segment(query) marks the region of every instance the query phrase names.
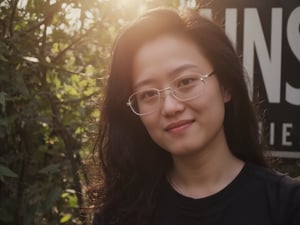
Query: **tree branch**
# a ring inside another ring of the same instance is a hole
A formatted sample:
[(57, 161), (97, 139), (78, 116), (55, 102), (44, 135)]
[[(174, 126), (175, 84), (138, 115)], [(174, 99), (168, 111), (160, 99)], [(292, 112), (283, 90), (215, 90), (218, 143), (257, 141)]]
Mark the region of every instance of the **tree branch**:
[(16, 12), (17, 8), (18, 0), (14, 0), (16, 1), (12, 1), (12, 12), (10, 18), (9, 28), (9, 32), (11, 37), (13, 36), (13, 22)]
[[(64, 126), (60, 120), (59, 117), (59, 111), (57, 106), (55, 103), (55, 97), (49, 95), (48, 98), (51, 108), (53, 115), (53, 120), (57, 131), (59, 135), (62, 139), (66, 148), (66, 153), (71, 165), (71, 169), (74, 185), (74, 189), (75, 189), (78, 202), (80, 208), (84, 205), (82, 195), (82, 186), (80, 180), (79, 173), (79, 169), (81, 162), (76, 152), (80, 149), (80, 144), (77, 140), (73, 138), (69, 132)], [(82, 218), (86, 216), (81, 214)], [(77, 213), (80, 214), (80, 212)]]
[[(78, 173), (80, 165), (78, 167), (76, 160), (76, 153), (80, 148), (80, 143), (75, 139), (74, 139), (70, 133), (60, 120), (60, 115), (58, 107), (56, 103), (56, 97), (52, 95), (47, 85), (46, 78), (47, 73), (48, 69), (46, 65), (40, 63), (40, 70), (42, 87), (46, 90), (48, 99), (52, 113), (52, 118), (54, 126), (58, 134), (62, 139), (65, 146), (66, 152), (67, 157), (70, 162), (71, 166), (71, 171), (73, 179), (74, 187), (78, 201), (79, 207), (83, 207), (83, 199), (81, 194), (82, 192), (82, 186), (80, 180), (79, 174)], [(40, 53), (43, 58), (45, 53), (44, 50), (46, 46), (46, 34), (47, 24), (45, 24), (45, 28), (43, 34), (42, 40), (42, 45), (40, 49)], [(80, 216), (80, 211), (76, 209), (76, 214)]]
[(79, 42), (85, 37), (96, 27), (99, 25), (99, 22), (95, 22), (95, 24), (88, 29), (85, 33), (86, 34), (83, 34), (76, 38), (65, 48), (60, 52), (51, 60), (53, 63), (57, 61), (70, 49)]

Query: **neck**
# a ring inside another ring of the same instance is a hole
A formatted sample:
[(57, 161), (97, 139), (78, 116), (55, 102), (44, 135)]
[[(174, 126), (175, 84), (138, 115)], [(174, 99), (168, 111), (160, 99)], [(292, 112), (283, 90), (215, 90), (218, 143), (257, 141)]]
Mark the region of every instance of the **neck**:
[(208, 196), (218, 192), (224, 188), (230, 183), (231, 183), (241, 170), (244, 164), (241, 160), (237, 159), (230, 151), (227, 145), (225, 147), (212, 150), (212, 149), (188, 156), (173, 156), (173, 170), (170, 172), (169, 177), (170, 182), (173, 186), (173, 188), (183, 195), (194, 198), (199, 198)]

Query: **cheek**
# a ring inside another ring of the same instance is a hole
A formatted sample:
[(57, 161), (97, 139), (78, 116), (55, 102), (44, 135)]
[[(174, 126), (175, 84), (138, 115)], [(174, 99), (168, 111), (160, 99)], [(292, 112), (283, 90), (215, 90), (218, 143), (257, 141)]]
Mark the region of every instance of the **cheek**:
[(224, 103), (223, 98), (221, 95), (215, 94), (217, 95), (212, 95), (206, 96), (203, 98), (196, 99), (188, 104), (187, 106), (197, 114), (198, 119), (204, 122), (205, 123), (209, 123), (214, 121), (218, 122), (222, 121), (223, 122), (225, 110), (225, 106)]
[(150, 115), (142, 118), (141, 117), (142, 122), (146, 129), (148, 133), (154, 142), (164, 148), (166, 146), (163, 146), (164, 134), (163, 129), (161, 129), (160, 122), (159, 118), (154, 115)]

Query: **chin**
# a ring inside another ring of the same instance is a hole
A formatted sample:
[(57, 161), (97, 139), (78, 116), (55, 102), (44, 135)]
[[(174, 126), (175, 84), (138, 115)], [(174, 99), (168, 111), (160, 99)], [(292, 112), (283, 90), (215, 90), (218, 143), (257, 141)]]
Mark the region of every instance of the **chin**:
[(190, 146), (176, 146), (176, 148), (169, 148), (169, 150), (167, 150), (171, 155), (178, 156), (184, 156), (196, 153), (199, 151), (199, 148), (194, 148)]

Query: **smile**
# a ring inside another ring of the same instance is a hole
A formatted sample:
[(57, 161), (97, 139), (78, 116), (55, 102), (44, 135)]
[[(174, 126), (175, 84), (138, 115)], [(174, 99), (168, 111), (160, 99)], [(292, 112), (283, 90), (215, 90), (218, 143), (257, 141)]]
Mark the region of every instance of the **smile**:
[(194, 121), (195, 120), (181, 120), (183, 121), (179, 121), (174, 123), (169, 124), (165, 129), (165, 131), (176, 134), (179, 133), (183, 132), (184, 131), (189, 127), (191, 126)]

